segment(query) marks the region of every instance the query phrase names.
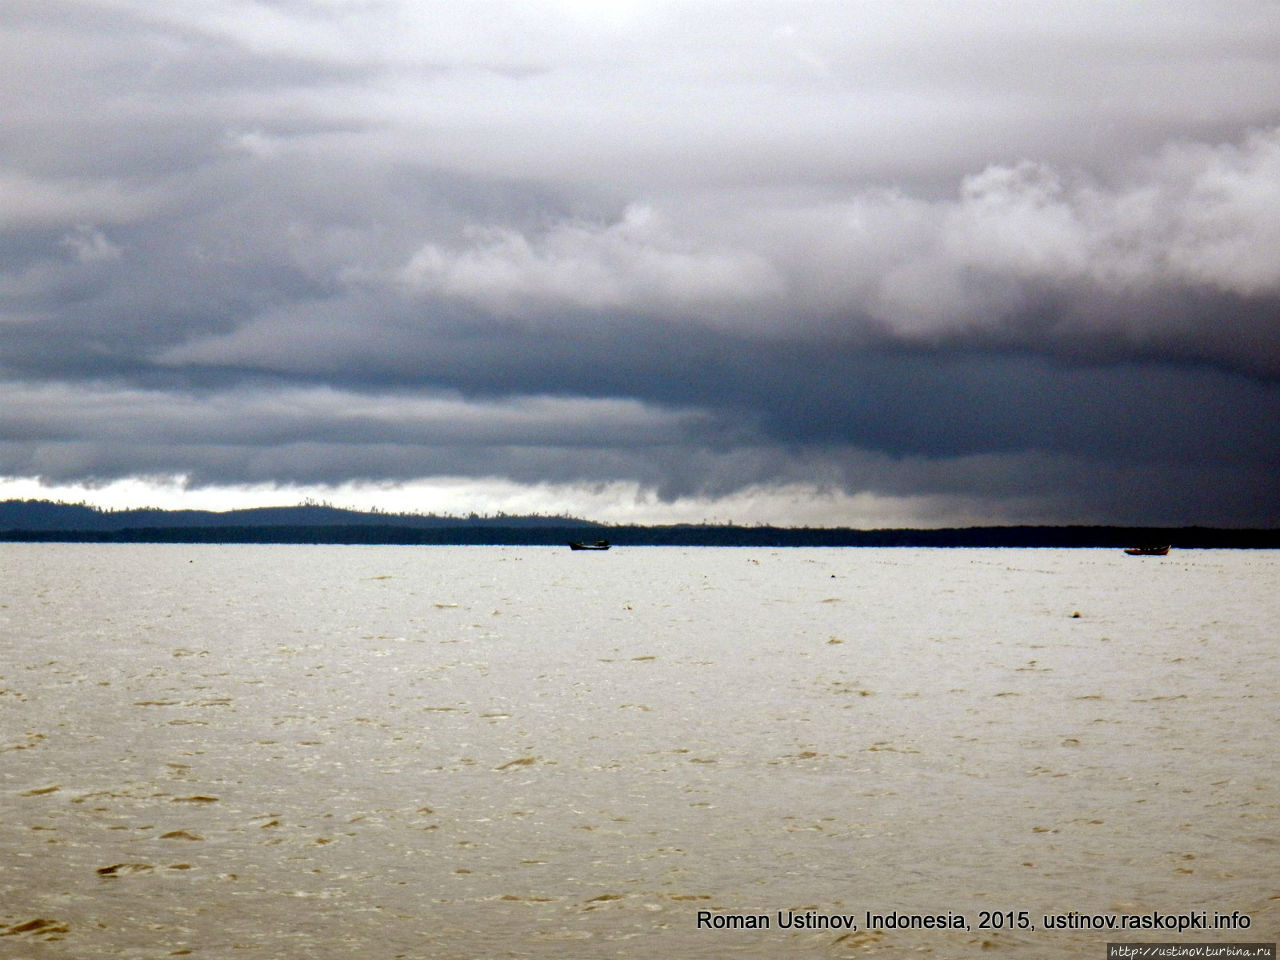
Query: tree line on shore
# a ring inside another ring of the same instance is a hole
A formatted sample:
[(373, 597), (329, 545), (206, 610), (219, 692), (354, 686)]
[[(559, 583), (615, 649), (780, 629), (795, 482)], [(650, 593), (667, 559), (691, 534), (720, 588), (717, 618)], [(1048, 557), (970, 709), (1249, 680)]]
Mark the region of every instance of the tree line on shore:
[(1169, 544), (1176, 548), (1280, 548), (1280, 529), (1079, 525), (1051, 526), (988, 526), (942, 529), (750, 526), (729, 524), (612, 525), (563, 516), (466, 515), (450, 516), (353, 511), (316, 503), (223, 512), (155, 509), (108, 511), (85, 505), (28, 500), (0, 502), (0, 540), (15, 542), (113, 542), (469, 545), (563, 545), (573, 540), (609, 539), (615, 546), (869, 547), (1125, 547), (1144, 544)]

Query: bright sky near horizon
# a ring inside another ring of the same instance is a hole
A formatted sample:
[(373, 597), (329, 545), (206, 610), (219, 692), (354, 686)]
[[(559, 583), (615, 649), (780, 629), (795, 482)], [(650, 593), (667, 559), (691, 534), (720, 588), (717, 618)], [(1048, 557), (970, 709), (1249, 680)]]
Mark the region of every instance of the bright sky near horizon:
[(624, 3), (379, 0), (7, 0), (0, 16), (0, 496), (213, 509), (318, 499), (345, 506), (426, 512), (554, 512), (615, 521), (719, 520), (864, 526), (1074, 522), (1280, 526), (1280, 17), (1272, 0), (1149, 0), (1120, 4), (809, 0), (630, 0)]

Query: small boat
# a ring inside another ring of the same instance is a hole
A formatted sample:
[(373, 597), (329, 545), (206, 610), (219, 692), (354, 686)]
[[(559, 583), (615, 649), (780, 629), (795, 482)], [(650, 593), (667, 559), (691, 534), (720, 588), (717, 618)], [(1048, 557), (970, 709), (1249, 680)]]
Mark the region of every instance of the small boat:
[(593, 543), (577, 542), (569, 542), (570, 549), (576, 551), (582, 550), (593, 551), (601, 551), (610, 549), (610, 541), (601, 539), (603, 540), (597, 540)]
[(1170, 549), (1170, 545), (1149, 545), (1147, 546), (1136, 546), (1124, 549), (1125, 554), (1132, 556), (1163, 556), (1167, 555)]

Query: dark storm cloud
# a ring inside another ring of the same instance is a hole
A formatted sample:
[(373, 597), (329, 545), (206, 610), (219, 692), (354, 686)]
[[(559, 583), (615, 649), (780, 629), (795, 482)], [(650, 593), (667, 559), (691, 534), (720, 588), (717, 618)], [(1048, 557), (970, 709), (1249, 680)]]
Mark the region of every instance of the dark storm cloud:
[(1280, 109), (1280, 28), (1266, 3), (1222, 1), (1100, 10), (1050, 2), (1024, 18), (983, 4), (424, 4), (366, 0), (152, 4), (47, 0), (0, 9), (5, 131), (0, 152), (0, 474), (68, 482), (180, 474), (193, 484), (381, 482), (447, 476), (590, 485), (629, 480), (668, 499), (785, 485), (917, 499), (926, 514), (1065, 521), (1280, 523)]

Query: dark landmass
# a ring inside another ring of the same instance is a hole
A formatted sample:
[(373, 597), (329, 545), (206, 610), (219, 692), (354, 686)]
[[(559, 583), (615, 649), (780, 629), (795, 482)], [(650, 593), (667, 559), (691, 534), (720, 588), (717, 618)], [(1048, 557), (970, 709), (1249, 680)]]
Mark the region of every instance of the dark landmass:
[(219, 512), (147, 510), (105, 511), (83, 505), (35, 501), (0, 501), (0, 542), (98, 542), (461, 545), (564, 545), (573, 540), (609, 539), (616, 546), (864, 547), (1124, 547), (1143, 544), (1169, 544), (1175, 548), (1280, 548), (1280, 529), (1242, 529), (1201, 527), (1007, 526), (931, 529), (794, 528), (713, 524), (610, 525), (569, 517), (495, 515), (459, 517), (350, 511), (316, 504)]
[(162, 528), (167, 529), (248, 527), (277, 528), (281, 527), (390, 526), (416, 529), (449, 527), (496, 526), (519, 528), (554, 526), (599, 526), (576, 518), (508, 515), (455, 517), (429, 515), (355, 511), (314, 503), (289, 506), (243, 509), (224, 512), (146, 508), (111, 511), (78, 504), (31, 500), (0, 501), (0, 531), (58, 531), (111, 532), (142, 528)]

